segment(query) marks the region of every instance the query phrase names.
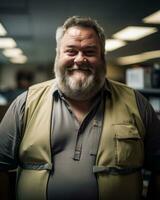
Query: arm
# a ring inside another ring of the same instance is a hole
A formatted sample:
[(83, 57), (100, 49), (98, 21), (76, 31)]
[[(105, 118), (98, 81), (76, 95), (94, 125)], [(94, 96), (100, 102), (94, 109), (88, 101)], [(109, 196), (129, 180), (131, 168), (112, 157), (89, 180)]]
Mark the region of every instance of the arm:
[(11, 196), (10, 186), (9, 185), (10, 180), (9, 182), (11, 176), (8, 176), (8, 172), (6, 171), (17, 168), (18, 162), (18, 150), (21, 139), (21, 133), (22, 121), (24, 110), (25, 96), (27, 96), (23, 94), (18, 97), (11, 105), (5, 115), (0, 124), (0, 199), (2, 199), (7, 200), (9, 199), (9, 195)]
[(141, 95), (137, 93), (136, 92), (137, 103), (146, 131), (144, 143), (145, 159), (144, 167), (148, 170), (151, 171), (151, 178), (150, 176), (148, 191), (147, 196), (147, 200), (159, 200), (160, 198), (160, 121), (157, 117), (157, 116), (152, 107), (145, 98)]
[(149, 169), (151, 172), (151, 176), (149, 182), (148, 192), (147, 196), (147, 200), (159, 200), (160, 198), (160, 120), (158, 120), (156, 115), (155, 113), (151, 113), (153, 114), (149, 116), (152, 118), (148, 121), (152, 120), (151, 121), (149, 126), (149, 122), (148, 122), (148, 126), (145, 144), (145, 167)]

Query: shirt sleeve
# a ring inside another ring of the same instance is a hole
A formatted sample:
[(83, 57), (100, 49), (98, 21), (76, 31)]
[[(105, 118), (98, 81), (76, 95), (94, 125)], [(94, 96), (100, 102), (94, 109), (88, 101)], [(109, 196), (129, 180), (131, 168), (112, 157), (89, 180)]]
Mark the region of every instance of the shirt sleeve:
[(146, 133), (145, 132), (144, 146), (145, 158), (144, 163), (144, 167), (149, 170), (154, 171), (160, 172), (160, 121), (158, 118), (156, 113), (151, 105), (145, 97), (138, 92), (135, 91), (137, 103), (141, 117), (143, 121), (145, 127)]
[(21, 139), (21, 131), (23, 123), (22, 119), (23, 119), (25, 103), (27, 94), (27, 92), (24, 92), (16, 98), (10, 106), (2, 120), (0, 124), (0, 170), (5, 170), (14, 169), (17, 167), (18, 161), (18, 152), (19, 146)]

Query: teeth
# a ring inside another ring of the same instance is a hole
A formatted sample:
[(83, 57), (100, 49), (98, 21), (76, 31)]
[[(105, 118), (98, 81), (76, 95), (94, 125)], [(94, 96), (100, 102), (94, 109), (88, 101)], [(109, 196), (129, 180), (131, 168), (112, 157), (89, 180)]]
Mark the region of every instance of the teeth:
[(88, 69), (67, 69), (70, 71), (78, 70), (81, 71), (91, 71)]

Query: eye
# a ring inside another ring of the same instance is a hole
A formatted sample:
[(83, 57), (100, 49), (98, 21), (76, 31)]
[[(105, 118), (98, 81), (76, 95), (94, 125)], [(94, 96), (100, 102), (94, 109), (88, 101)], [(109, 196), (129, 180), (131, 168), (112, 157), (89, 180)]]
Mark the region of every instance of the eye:
[(96, 51), (94, 50), (87, 50), (84, 52), (86, 56), (95, 56), (96, 55)]
[(74, 49), (67, 49), (66, 52), (69, 56), (73, 56), (77, 54), (77, 51)]

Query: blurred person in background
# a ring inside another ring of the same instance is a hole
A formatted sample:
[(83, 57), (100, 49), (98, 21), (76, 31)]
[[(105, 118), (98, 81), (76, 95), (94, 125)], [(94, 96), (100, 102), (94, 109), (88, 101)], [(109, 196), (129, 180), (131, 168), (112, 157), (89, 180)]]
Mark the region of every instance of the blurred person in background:
[(16, 189), (17, 199), (22, 200), (76, 200), (82, 199), (87, 200), (138, 200), (142, 199), (143, 182), (142, 169), (144, 168), (151, 171), (151, 175), (147, 197), (148, 200), (160, 200), (160, 124), (155, 112), (146, 99), (134, 89), (130, 88), (123, 84), (110, 80), (106, 78), (105, 41), (105, 35), (101, 26), (94, 20), (90, 18), (80, 17), (73, 16), (67, 19), (62, 27), (58, 29), (57, 36), (57, 53), (54, 67), (55, 79), (29, 87), (28, 91), (17, 97), (8, 110), (1, 123), (0, 128), (0, 168), (2, 175), (8, 177), (3, 173), (9, 170), (18, 168), (17, 183)]
[(34, 73), (32, 71), (24, 69), (23, 69), (16, 71), (15, 77), (16, 87), (11, 89), (9, 89), (3, 92), (3, 94), (7, 100), (8, 103), (10, 103), (19, 95), (25, 91), (33, 84), (34, 78)]

